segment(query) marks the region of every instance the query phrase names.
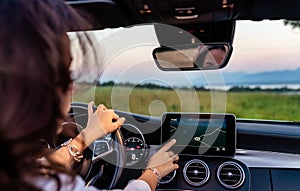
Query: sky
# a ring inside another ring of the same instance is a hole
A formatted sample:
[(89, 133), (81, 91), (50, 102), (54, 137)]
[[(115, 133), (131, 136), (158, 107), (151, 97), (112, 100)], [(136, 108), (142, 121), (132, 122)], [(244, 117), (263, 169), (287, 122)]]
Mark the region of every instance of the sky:
[(240, 21), (236, 27), (236, 32), (233, 45), (234, 49), (232, 57), (225, 71), (243, 71), (251, 73), (269, 71), (271, 65), (273, 70), (295, 69), (300, 67), (300, 33), (298, 29), (293, 29), (289, 26), (285, 26), (282, 21), (264, 21), (258, 22)]
[[(166, 84), (171, 83), (174, 79), (185, 84), (195, 77), (199, 76), (199, 72), (175, 73), (177, 72), (163, 72), (158, 69), (153, 60), (152, 54), (152, 50), (159, 46), (154, 30), (153, 26), (149, 25), (145, 26), (138, 26), (127, 28), (107, 29), (99, 31), (93, 32), (93, 38), (97, 55), (99, 67), (96, 70), (94, 67), (92, 72), (101, 71), (102, 76), (101, 81), (115, 80), (116, 82), (135, 81), (144, 83), (159, 78), (161, 82)], [(205, 72), (201, 72), (201, 75), (208, 79), (218, 78), (223, 72), (243, 72), (252, 73), (263, 72), (273, 70), (291, 70), (300, 68), (300, 31), (284, 25), (282, 21), (262, 21), (258, 22), (240, 21), (236, 24), (236, 28), (233, 45), (233, 54), (226, 68), (221, 70)], [(73, 67), (83, 59), (73, 48), (73, 55), (75, 62)]]

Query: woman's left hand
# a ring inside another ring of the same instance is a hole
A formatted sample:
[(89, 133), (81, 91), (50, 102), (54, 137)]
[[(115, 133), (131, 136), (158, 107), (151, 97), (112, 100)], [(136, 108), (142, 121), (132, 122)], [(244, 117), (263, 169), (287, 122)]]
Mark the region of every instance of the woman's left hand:
[(93, 110), (93, 102), (88, 103), (88, 118), (87, 127), (83, 130), (81, 131), (81, 135), (86, 145), (88, 146), (97, 139), (104, 136), (109, 133), (111, 133), (122, 126), (125, 121), (125, 118), (121, 117), (121, 119), (112, 109), (108, 109), (102, 104), (100, 104), (97, 108), (95, 112)]

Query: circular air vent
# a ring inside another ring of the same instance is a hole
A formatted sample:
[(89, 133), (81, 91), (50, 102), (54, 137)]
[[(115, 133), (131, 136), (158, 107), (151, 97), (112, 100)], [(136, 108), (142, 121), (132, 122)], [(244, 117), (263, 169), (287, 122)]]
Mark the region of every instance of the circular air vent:
[(231, 189), (235, 189), (241, 186), (244, 182), (245, 178), (245, 174), (243, 169), (240, 165), (235, 162), (225, 162), (220, 165), (217, 172), (217, 177), (220, 183), (225, 187)]
[(166, 184), (172, 181), (174, 178), (176, 174), (176, 170), (175, 170), (171, 172), (162, 178), (161, 179), (159, 183), (162, 184)]
[(184, 179), (191, 185), (194, 186), (200, 186), (207, 182), (210, 176), (210, 172), (208, 167), (206, 163), (201, 160), (195, 159), (186, 163), (186, 164), (183, 170)]

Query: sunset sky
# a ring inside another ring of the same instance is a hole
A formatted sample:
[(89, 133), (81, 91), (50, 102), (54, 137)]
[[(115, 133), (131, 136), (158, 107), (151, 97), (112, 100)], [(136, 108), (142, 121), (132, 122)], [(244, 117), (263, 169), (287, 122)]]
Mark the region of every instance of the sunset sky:
[[(158, 69), (153, 60), (152, 55), (152, 50), (159, 46), (153, 27), (154, 26), (140, 26), (127, 28), (109, 29), (94, 32), (94, 36), (93, 40), (98, 42), (95, 47), (100, 64), (98, 69), (94, 68), (94, 71), (102, 71), (101, 81), (116, 80), (120, 82), (132, 81), (140, 82), (155, 79), (159, 79), (165, 83), (171, 83), (170, 79), (188, 83), (189, 79), (194, 79), (196, 76), (203, 75), (208, 78), (212, 75), (222, 75), (223, 72), (242, 72), (253, 73), (273, 70), (292, 70), (300, 67), (300, 33), (298, 29), (293, 29), (289, 26), (285, 26), (282, 21), (263, 21), (259, 22), (239, 21), (236, 26), (235, 35), (233, 45), (234, 50), (230, 61), (225, 69), (203, 73), (204, 72), (189, 72), (182, 74), (171, 72), (163, 72)], [(73, 52), (74, 61), (78, 62), (77, 54)], [(103, 71), (104, 62), (106, 66)], [(190, 76), (187, 79), (186, 75)]]
[(224, 71), (239, 71), (254, 72), (269, 71), (271, 66), (273, 70), (295, 69), (300, 67), (300, 33), (298, 29), (293, 29), (289, 26), (285, 26), (282, 21), (265, 21), (257, 22), (241, 21), (237, 23), (235, 36), (233, 45), (234, 49), (233, 55), (228, 66)]

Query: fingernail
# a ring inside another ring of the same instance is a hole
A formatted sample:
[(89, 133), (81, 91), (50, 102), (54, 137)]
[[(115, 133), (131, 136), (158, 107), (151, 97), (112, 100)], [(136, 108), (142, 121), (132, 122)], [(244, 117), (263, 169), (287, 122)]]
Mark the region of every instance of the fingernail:
[(125, 122), (125, 118), (123, 117), (120, 118), (122, 122)]

